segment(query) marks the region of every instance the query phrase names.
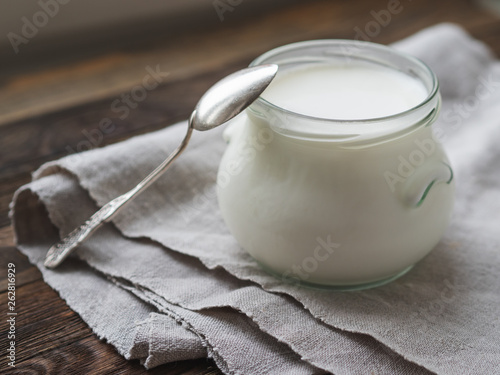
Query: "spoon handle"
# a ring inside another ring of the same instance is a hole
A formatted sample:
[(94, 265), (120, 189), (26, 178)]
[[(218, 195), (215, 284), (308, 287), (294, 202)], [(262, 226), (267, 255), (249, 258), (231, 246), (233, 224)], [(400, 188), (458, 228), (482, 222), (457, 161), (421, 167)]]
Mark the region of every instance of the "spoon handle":
[(131, 201), (154, 182), (163, 172), (167, 170), (172, 163), (184, 150), (190, 139), (193, 130), (192, 123), (194, 111), (189, 123), (187, 132), (182, 142), (173, 153), (153, 171), (132, 189), (126, 193), (114, 199), (103, 206), (81, 225), (75, 229), (48, 250), (44, 263), (45, 267), (50, 268), (54, 268), (61, 264), (71, 252), (88, 238), (100, 227), (106, 222), (109, 222), (127, 203)]

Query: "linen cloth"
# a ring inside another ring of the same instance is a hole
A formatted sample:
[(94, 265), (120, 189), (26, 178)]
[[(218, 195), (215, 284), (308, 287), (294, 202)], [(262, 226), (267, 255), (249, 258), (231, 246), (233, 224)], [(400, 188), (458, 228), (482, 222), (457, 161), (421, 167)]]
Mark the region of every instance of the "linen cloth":
[(43, 268), (43, 259), (49, 246), (82, 222), (100, 206), (132, 187), (165, 158), (181, 141), (187, 125), (183, 123), (104, 148), (73, 155), (44, 165), (35, 173), (33, 181), (16, 192), (11, 211), (18, 246), (41, 270), (45, 279), (87, 323), (99, 337), (108, 341), (127, 359), (140, 359), (147, 368), (176, 360), (211, 357), (224, 373), (247, 374), (307, 374), (328, 372), (338, 374), (423, 374), (435, 372), (441, 374), (500, 374), (500, 280), (497, 269), (500, 264), (500, 147), (500, 64), (488, 49), (455, 25), (443, 24), (425, 30), (394, 45), (399, 49), (419, 57), (435, 71), (440, 81), (443, 104), (441, 117), (434, 126), (448, 153), (456, 178), (456, 205), (450, 228), (435, 249), (408, 274), (385, 286), (365, 291), (343, 293), (312, 290), (285, 283), (262, 271), (253, 259), (240, 248), (225, 226), (218, 209), (215, 191), (217, 167), (225, 147), (220, 128), (194, 135), (188, 148), (167, 173), (76, 251), (75, 256), (54, 271)]

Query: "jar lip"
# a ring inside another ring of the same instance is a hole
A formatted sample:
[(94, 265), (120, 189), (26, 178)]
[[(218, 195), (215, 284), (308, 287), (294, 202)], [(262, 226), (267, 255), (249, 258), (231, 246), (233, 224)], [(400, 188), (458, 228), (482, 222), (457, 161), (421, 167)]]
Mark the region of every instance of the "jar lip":
[[(279, 106), (265, 99), (261, 96), (254, 102), (287, 115), (313, 121), (323, 121), (340, 124), (348, 124), (351, 126), (358, 124), (368, 124), (384, 122), (401, 119), (425, 107), (435, 100), (438, 95), (439, 89), (439, 85), (437, 77), (430, 67), (421, 60), (413, 56), (384, 45), (371, 42), (343, 39), (318, 39), (316, 40), (303, 41), (289, 44), (275, 48), (259, 56), (250, 63), (250, 67), (267, 63), (274, 63), (280, 65), (279, 62), (268, 61), (279, 54), (308, 47), (346, 47), (351, 46), (356, 48), (380, 52), (395, 55), (422, 68), (431, 80), (432, 85), (426, 98), (418, 104), (407, 110), (386, 116), (363, 119), (339, 119), (313, 116), (292, 111)], [(361, 55), (357, 58), (370, 62), (377, 63), (377, 61), (368, 59)], [(366, 57), (370, 56), (367, 53)]]

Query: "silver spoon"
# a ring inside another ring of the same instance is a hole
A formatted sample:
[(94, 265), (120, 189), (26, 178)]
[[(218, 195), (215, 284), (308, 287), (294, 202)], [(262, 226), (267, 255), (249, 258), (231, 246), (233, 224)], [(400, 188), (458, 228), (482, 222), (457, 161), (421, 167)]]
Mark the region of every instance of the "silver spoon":
[(93, 234), (103, 223), (108, 222), (115, 216), (124, 205), (132, 200), (140, 193), (148, 187), (164, 172), (186, 147), (190, 139), (193, 129), (204, 131), (214, 128), (228, 121), (240, 113), (258, 98), (271, 82), (277, 73), (278, 65), (268, 64), (244, 69), (234, 73), (219, 81), (206, 92), (199, 101), (189, 119), (187, 132), (182, 142), (172, 154), (160, 165), (130, 191), (114, 199), (105, 205), (95, 213), (84, 223), (73, 231), (59, 242), (51, 247), (46, 256), (44, 264), (46, 268), (55, 268), (77, 247)]

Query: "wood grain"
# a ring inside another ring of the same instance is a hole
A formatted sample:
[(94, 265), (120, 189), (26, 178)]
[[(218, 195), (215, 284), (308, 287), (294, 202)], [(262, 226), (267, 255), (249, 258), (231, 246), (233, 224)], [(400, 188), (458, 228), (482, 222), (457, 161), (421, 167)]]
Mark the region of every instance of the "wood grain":
[(0, 228), (0, 242), (1, 246), (14, 246), (14, 234), (11, 226), (5, 226), (7, 227)]
[[(243, 20), (232, 21), (230, 15), (224, 23), (205, 30), (200, 26), (197, 31), (175, 36), (154, 34), (142, 43), (125, 46), (98, 48), (99, 52), (63, 64), (59, 62), (36, 70), (16, 69), (16, 74), (7, 76), (0, 74), (0, 161), (0, 305), (5, 312), (7, 301), (6, 267), (8, 262), (15, 263), (19, 273), (16, 293), (21, 307), (17, 326), (19, 335), (16, 374), (144, 374), (220, 374), (211, 361), (204, 360), (174, 363), (147, 372), (137, 361), (126, 361), (109, 345), (97, 339), (88, 327), (42, 279), (40, 272), (14, 248), (13, 236), (7, 215), (9, 204), (16, 189), (30, 180), (30, 174), (43, 163), (89, 147), (101, 147), (140, 134), (156, 130), (186, 118), (201, 95), (211, 84), (230, 72), (247, 65), (254, 57), (275, 46), (302, 40), (325, 38), (355, 38), (357, 28), (364, 29), (373, 18), (373, 13), (387, 8), (388, 0), (361, 0), (341, 1), (320, 0), (304, 2)], [(476, 2), (464, 0), (457, 1), (401, 0), (402, 11), (395, 15), (371, 40), (375, 42), (390, 43), (439, 22), (455, 22), (466, 28), (473, 36), (485, 42), (500, 55), (500, 19), (477, 6)], [(147, 92), (147, 97), (121, 119), (112, 107), (112, 103), (141, 83), (147, 73), (145, 68), (158, 66), (169, 74), (158, 87)], [(8, 328), (5, 319), (0, 319), (0, 351), (5, 354), (7, 347), (6, 333)], [(114, 126), (112, 131), (98, 135), (100, 120), (110, 118)], [(7, 369), (5, 356), (0, 356), (0, 373)]]

